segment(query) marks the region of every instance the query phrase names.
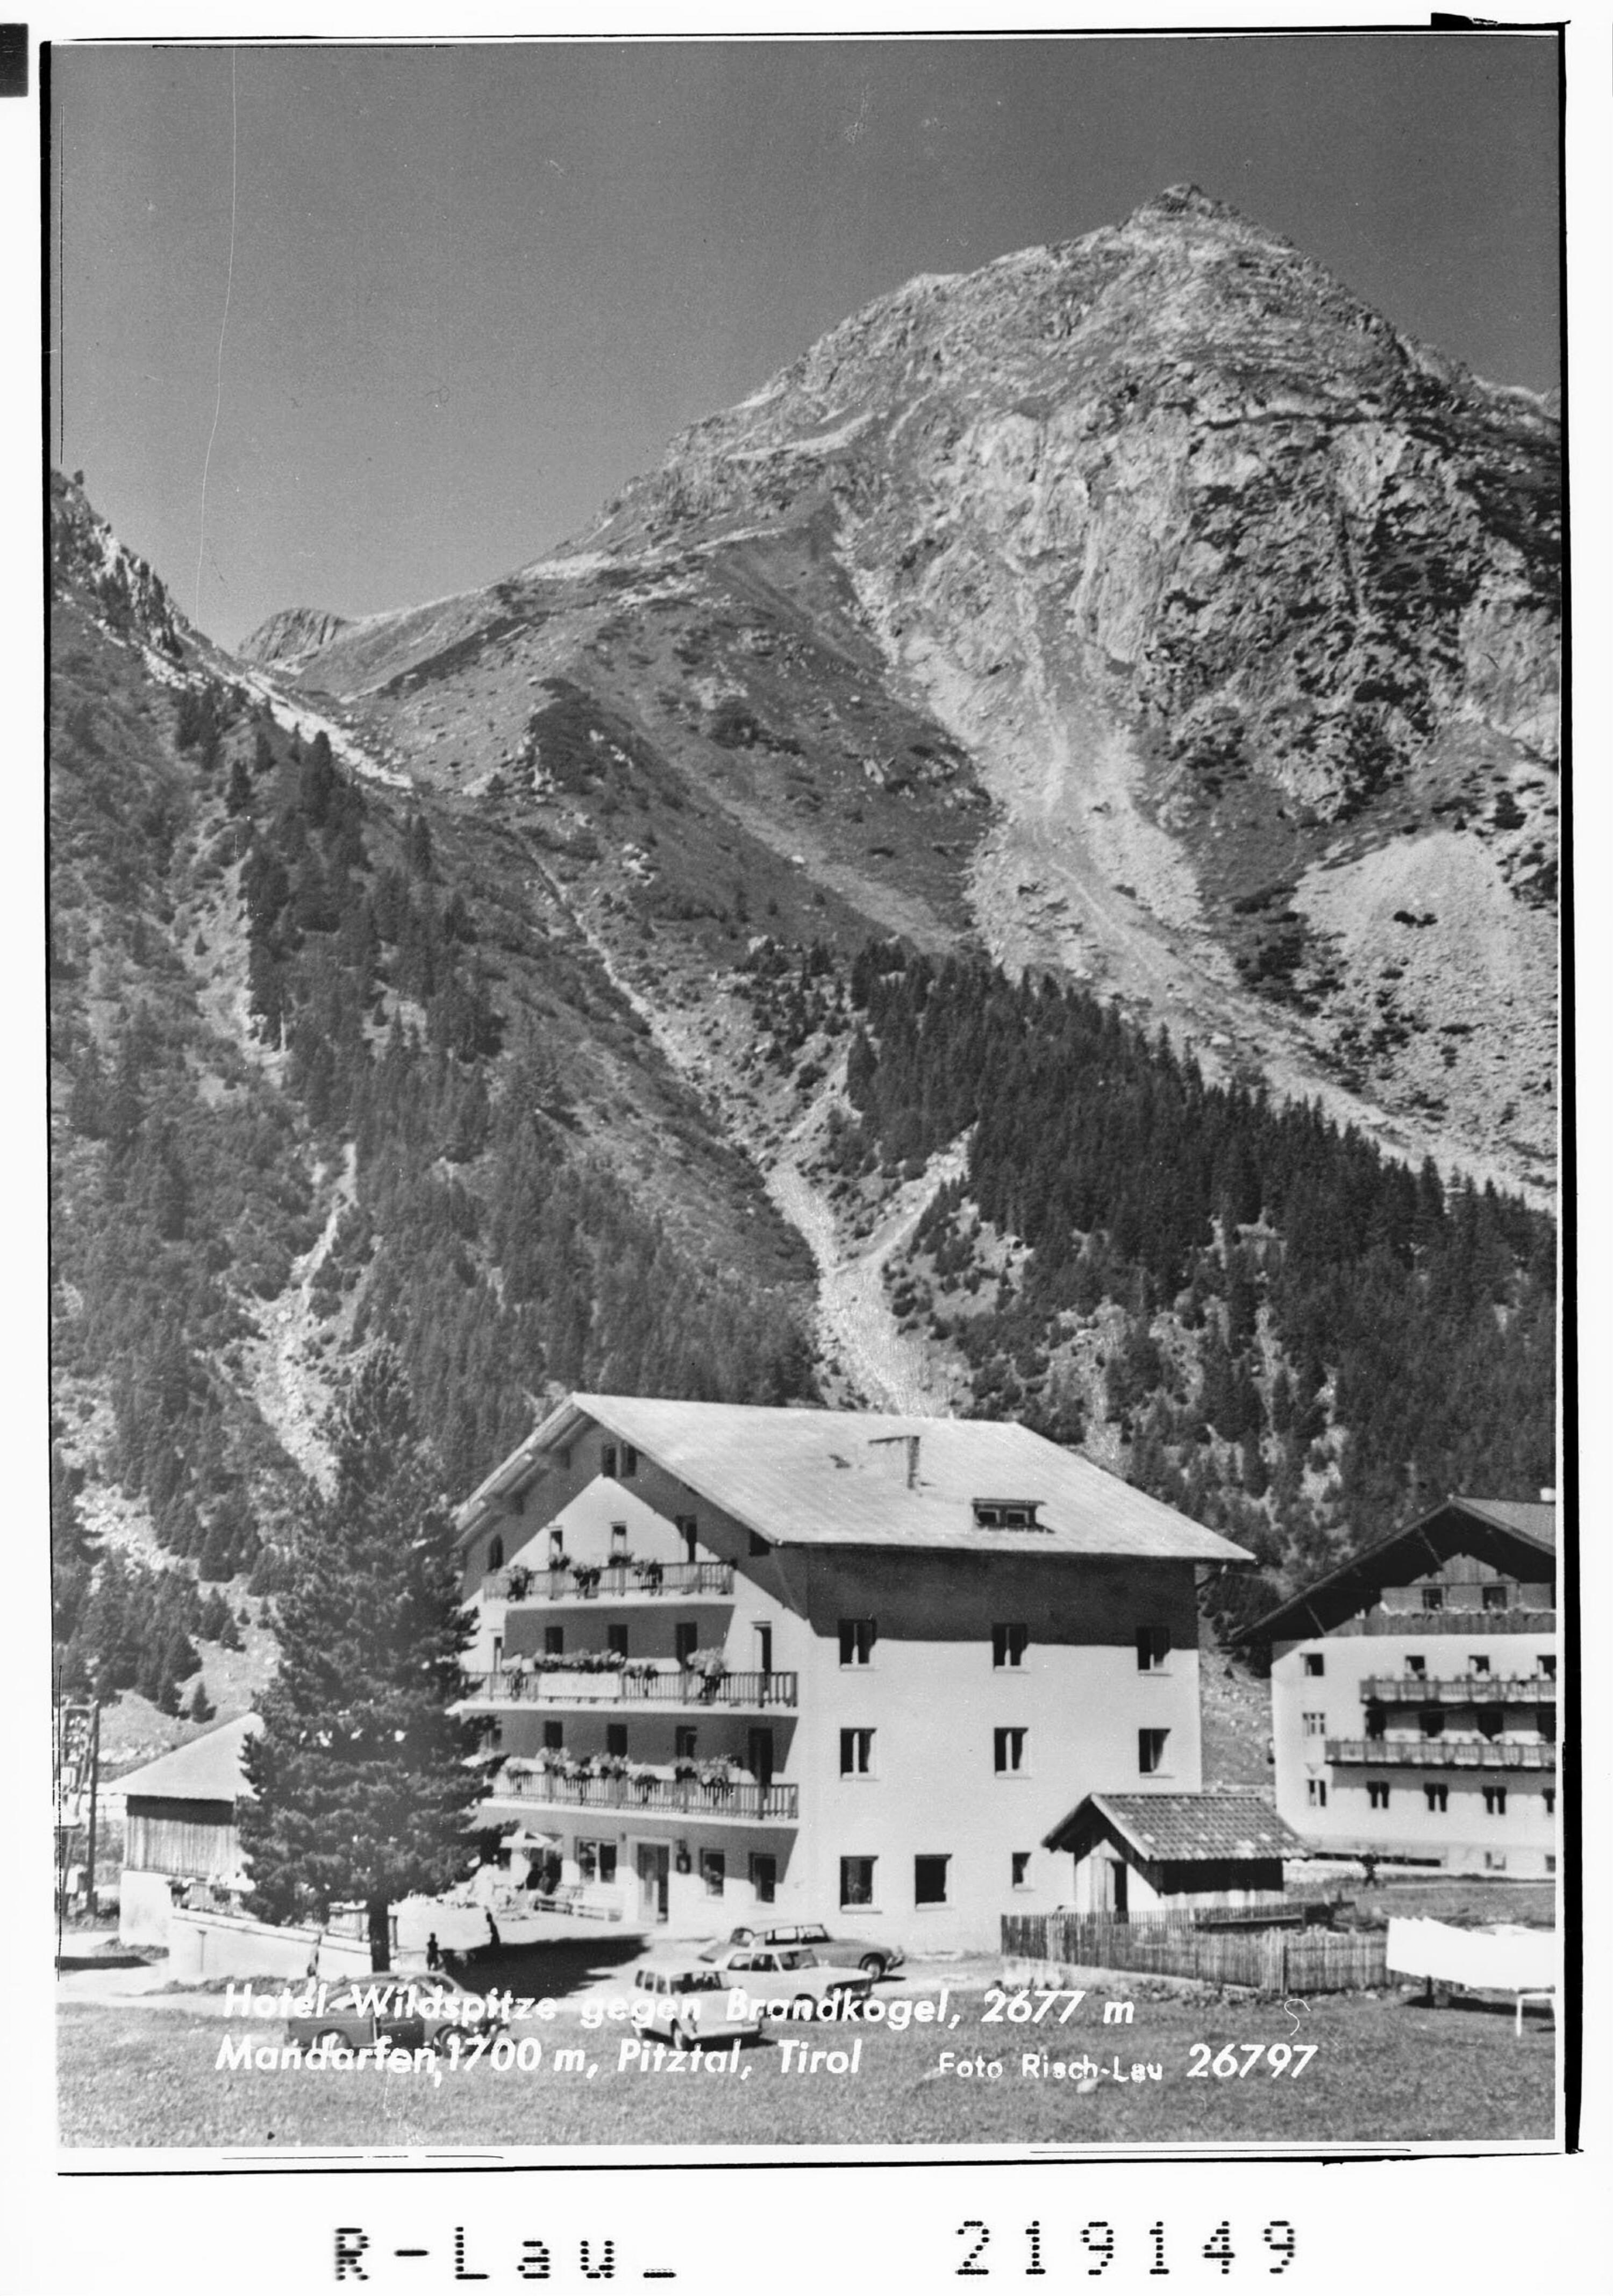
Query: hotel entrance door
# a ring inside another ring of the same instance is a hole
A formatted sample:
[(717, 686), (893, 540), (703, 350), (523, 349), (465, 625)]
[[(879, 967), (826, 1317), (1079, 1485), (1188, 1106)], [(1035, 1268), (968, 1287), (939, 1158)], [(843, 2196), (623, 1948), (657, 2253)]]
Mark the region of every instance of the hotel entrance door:
[(637, 1845), (636, 1860), (640, 1890), (640, 1916), (661, 1924), (668, 1919), (669, 1866), (669, 1848), (667, 1843), (641, 1842)]

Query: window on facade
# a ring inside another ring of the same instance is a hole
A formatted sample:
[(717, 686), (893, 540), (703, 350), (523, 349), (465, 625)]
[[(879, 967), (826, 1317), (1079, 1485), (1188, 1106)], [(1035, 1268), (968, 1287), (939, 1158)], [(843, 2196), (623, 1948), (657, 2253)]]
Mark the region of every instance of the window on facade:
[(639, 1464), (639, 1454), (634, 1445), (625, 1444), (621, 1447), (620, 1465), (620, 1477), (624, 1480), (630, 1479), (637, 1474)]
[(1476, 1727), (1480, 1737), (1488, 1741), (1494, 1741), (1501, 1737), (1503, 1716), (1498, 1710), (1481, 1708), (1476, 1712)]
[(1491, 1816), (1505, 1816), (1507, 1805), (1507, 1789), (1500, 1786), (1487, 1786), (1482, 1790), (1486, 1813)]
[(1412, 1654), (1407, 1656), (1405, 1662), (1405, 1669), (1408, 1674), (1414, 1676), (1422, 1676), (1426, 1674), (1426, 1659), (1421, 1655)]
[(1325, 1715), (1322, 1711), (1308, 1710), (1302, 1715), (1303, 1734), (1313, 1737), (1325, 1736)]
[(1503, 1611), (1509, 1606), (1510, 1587), (1503, 1582), (1485, 1585), (1481, 1591), (1482, 1608), (1486, 1611)]
[(841, 1619), (839, 1623), (839, 1660), (841, 1667), (870, 1666), (876, 1640), (876, 1621), (871, 1618), (860, 1619)]
[(1138, 1765), (1140, 1775), (1150, 1775), (1158, 1773), (1163, 1768), (1168, 1732), (1163, 1729), (1142, 1729), (1138, 1731)]
[(1470, 1653), (1468, 1663), (1469, 1671), (1475, 1676), (1487, 1677), (1491, 1671), (1490, 1660), (1486, 1653)]
[(607, 1650), (616, 1656), (624, 1658), (628, 1655), (628, 1628), (625, 1625), (612, 1625), (607, 1628)]
[(1445, 1589), (1441, 1587), (1425, 1587), (1421, 1591), (1421, 1602), (1422, 1610), (1427, 1612), (1441, 1611), (1445, 1606)]
[(618, 1449), (615, 1444), (608, 1443), (601, 1447), (601, 1474), (607, 1478), (615, 1479), (618, 1472)]
[(975, 1521), (978, 1527), (986, 1528), (1041, 1530), (1044, 1527), (1036, 1520), (1040, 1502), (1026, 1500), (1005, 1501), (977, 1499), (972, 1504)]
[(1163, 1669), (1171, 1647), (1168, 1628), (1155, 1626), (1140, 1628), (1135, 1630), (1136, 1663), (1139, 1671), (1152, 1672)]
[(1421, 1709), (1419, 1714), (1419, 1726), (1421, 1736), (1429, 1740), (1443, 1736), (1445, 1718), (1442, 1708), (1430, 1706)]
[(1017, 1774), (1028, 1767), (1028, 1730), (1022, 1726), (996, 1727), (994, 1732), (994, 1766), (998, 1775)]
[(1484, 1854), (1484, 1864), (1486, 1870), (1494, 1872), (1504, 1872), (1507, 1867), (1507, 1857), (1505, 1853), (1486, 1849)]
[(495, 1535), (489, 1543), (487, 1560), (487, 1567), (489, 1571), (495, 1571), (503, 1567), (504, 1560), (504, 1545), (502, 1536)]
[(504, 1744), (503, 1720), (495, 1720), (483, 1740), (484, 1750), (489, 1751), (503, 1751)]
[(1016, 1890), (1028, 1888), (1030, 1884), (1031, 1851), (1017, 1850), (1011, 1853), (1011, 1887)]
[(1306, 1677), (1320, 1677), (1324, 1674), (1325, 1668), (1324, 1654), (1318, 1652), (1306, 1652), (1304, 1660), (1304, 1671)]
[(577, 1846), (577, 1860), (580, 1878), (585, 1882), (594, 1882), (607, 1883), (614, 1881), (617, 1870), (617, 1844), (612, 1841), (592, 1841), (579, 1840)]
[(1555, 1744), (1557, 1738), (1557, 1722), (1555, 1708), (1541, 1705), (1535, 1710), (1537, 1735), (1543, 1742)]
[(698, 1644), (698, 1623), (690, 1621), (675, 1625), (675, 1654), (680, 1668), (686, 1668)]
[(1306, 1780), (1306, 1797), (1308, 1805), (1316, 1808), (1325, 1808), (1327, 1803), (1327, 1784), (1325, 1780), (1313, 1777)]
[(725, 1880), (725, 1852), (703, 1849), (700, 1853), (700, 1868), (704, 1891), (708, 1897), (720, 1898), (724, 1895)]
[(627, 1547), (627, 1526), (621, 1522), (613, 1522), (610, 1528), (610, 1561), (614, 1562), (626, 1554)]
[(920, 1854), (914, 1857), (914, 1906), (944, 1905), (947, 1902), (947, 1880), (949, 1858), (946, 1855)]
[(606, 1752), (611, 1756), (626, 1757), (628, 1749), (627, 1726), (625, 1723), (610, 1723), (606, 1725)]
[(771, 1553), (770, 1542), (763, 1536), (752, 1529), (749, 1537), (749, 1552), (751, 1556), (766, 1556)]
[(551, 1568), (560, 1567), (564, 1552), (564, 1531), (561, 1526), (556, 1525), (550, 1528), (548, 1534), (549, 1562)]
[(684, 1542), (685, 1561), (692, 1564), (697, 1561), (698, 1530), (696, 1518), (690, 1516), (681, 1515), (675, 1518), (675, 1527)]
[(840, 1905), (843, 1910), (873, 1906), (874, 1902), (874, 1879), (876, 1860), (873, 1857), (855, 1856), (841, 1857), (839, 1861), (840, 1882)]
[(564, 1726), (562, 1722), (557, 1719), (548, 1719), (544, 1722), (544, 1746), (546, 1751), (560, 1751), (563, 1750), (564, 1737)]
[(564, 1653), (564, 1628), (556, 1626), (548, 1626), (544, 1628), (544, 1655), (548, 1656), (557, 1656)]
[(1553, 1854), (1547, 1854), (1544, 1858), (1544, 1866), (1545, 1873), (1549, 1875), (1554, 1875), (1557, 1871), (1557, 1857)]
[(1364, 1726), (1366, 1737), (1370, 1740), (1381, 1739), (1386, 1734), (1386, 1710), (1380, 1704), (1371, 1703), (1365, 1709)]
[(839, 1732), (840, 1772), (843, 1776), (872, 1775), (874, 1733), (872, 1728), (844, 1728)]
[(1028, 1644), (1028, 1631), (1024, 1624), (995, 1624), (992, 1628), (993, 1663), (996, 1669), (1017, 1669), (1022, 1666)]
[(770, 1905), (775, 1901), (777, 1881), (777, 1859), (775, 1855), (752, 1852), (749, 1857), (749, 1874), (752, 1890), (757, 1902)]
[(1556, 1679), (1557, 1663), (1555, 1655), (1544, 1654), (1538, 1660), (1538, 1669), (1542, 1676), (1548, 1679)]
[(1555, 1815), (1556, 1790), (1552, 1788), (1543, 1789), (1543, 1799), (1545, 1813), (1549, 1816)]
[(1375, 1810), (1386, 1810), (1389, 1806), (1390, 1787), (1387, 1782), (1368, 1782), (1369, 1808)]
[(679, 1725), (675, 1726), (674, 1738), (675, 1759), (695, 1759), (698, 1735), (695, 1726)]
[(1430, 1784), (1424, 1785), (1425, 1800), (1428, 1811), (1432, 1814), (1442, 1814), (1446, 1811), (1448, 1800), (1448, 1789), (1445, 1784)]
[(492, 1669), (496, 1673), (502, 1669), (504, 1657), (504, 1641), (503, 1636), (494, 1636), (492, 1645)]

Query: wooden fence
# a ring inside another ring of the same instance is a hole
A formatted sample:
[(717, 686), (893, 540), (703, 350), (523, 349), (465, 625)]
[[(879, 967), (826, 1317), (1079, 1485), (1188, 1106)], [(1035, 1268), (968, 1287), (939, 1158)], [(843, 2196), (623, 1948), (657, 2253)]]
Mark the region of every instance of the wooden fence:
[(1321, 1930), (1265, 1929), (1242, 1933), (1198, 1929), (1190, 1915), (1144, 1916), (1122, 1922), (1092, 1915), (1056, 1914), (1002, 1917), (1002, 1948), (1005, 1959), (1055, 1966), (1084, 1966), (1191, 1979), (1275, 1993), (1306, 1994), (1382, 1986), (1388, 1982), (1382, 1933), (1339, 1933)]

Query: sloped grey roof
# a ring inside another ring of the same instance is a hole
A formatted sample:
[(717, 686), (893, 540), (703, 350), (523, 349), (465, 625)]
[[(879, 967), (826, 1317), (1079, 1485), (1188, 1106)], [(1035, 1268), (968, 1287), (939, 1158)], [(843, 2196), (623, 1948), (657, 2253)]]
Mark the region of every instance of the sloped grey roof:
[(251, 1712), (218, 1727), (138, 1769), (108, 1783), (120, 1794), (164, 1799), (230, 1802), (256, 1798), (241, 1768), (242, 1752), (248, 1741), (263, 1728), (260, 1716)]
[[(545, 1453), (577, 1438), (586, 1418), (636, 1448), (690, 1489), (777, 1544), (872, 1546), (1248, 1562), (1248, 1553), (1071, 1452), (1010, 1423), (662, 1400), (579, 1393), (557, 1408), (460, 1511), (462, 1532), (468, 1536), (488, 1502), (533, 1479)], [(993, 1529), (976, 1523), (971, 1503), (977, 1499), (1039, 1501), (1041, 1530)], [(915, 1482), (907, 1481), (909, 1439), (918, 1443)]]
[(1092, 1823), (1095, 1816), (1108, 1818), (1117, 1833), (1148, 1864), (1273, 1860), (1306, 1854), (1306, 1845), (1263, 1797), (1254, 1793), (1097, 1793), (1090, 1794), (1044, 1838), (1045, 1846), (1057, 1849), (1075, 1847), (1079, 1837), (1092, 1838), (1100, 1829)]
[(1530, 1502), (1454, 1496), (1450, 1503), (1497, 1525), (1538, 1541), (1555, 1551), (1557, 1507), (1553, 1501)]

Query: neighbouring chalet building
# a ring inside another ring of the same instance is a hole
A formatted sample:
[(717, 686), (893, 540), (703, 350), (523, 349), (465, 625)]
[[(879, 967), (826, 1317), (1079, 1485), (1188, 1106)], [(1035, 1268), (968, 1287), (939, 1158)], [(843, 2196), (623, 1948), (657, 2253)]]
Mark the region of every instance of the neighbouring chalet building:
[(551, 1837), (566, 1882), (618, 1884), (630, 1915), (705, 1934), (773, 1906), (780, 1917), (839, 1918), (874, 1939), (882, 1926), (906, 1948), (996, 1943), (1000, 1915), (1069, 1903), (1074, 1869), (1044, 1838), (1085, 1793), (1196, 1794), (1200, 1784), (1197, 1571), (1248, 1559), (1243, 1551), (1075, 1456), (1012, 1424), (577, 1395), (554, 1410), (460, 1510), (465, 1591), (480, 1613), (468, 1710), (492, 1718), (496, 1757), (486, 1815)]
[(1315, 1850), (1538, 1878), (1557, 1870), (1557, 1658), (1555, 1504), (1453, 1497), (1245, 1629), (1240, 1639), (1269, 1646), (1277, 1809)]
[(1070, 1853), (1075, 1861), (1073, 1905), (1076, 1912), (1114, 1915), (1236, 1908), (1265, 1904), (1284, 1893), (1284, 1860), (1306, 1856), (1306, 1845), (1273, 1809), (1264, 1794), (1251, 1792), (1102, 1792), (1091, 1793), (1045, 1838), (1048, 1849)]
[(237, 1806), (254, 1793), (241, 1768), (244, 1747), (262, 1727), (259, 1716), (249, 1714), (217, 1727), (113, 1782), (124, 1803), (125, 1848), (119, 1894), (119, 1935), (127, 1942), (167, 1943), (175, 1899), (191, 1884), (210, 1884), (217, 1891), (239, 1893), (244, 1882), (237, 1825)]

